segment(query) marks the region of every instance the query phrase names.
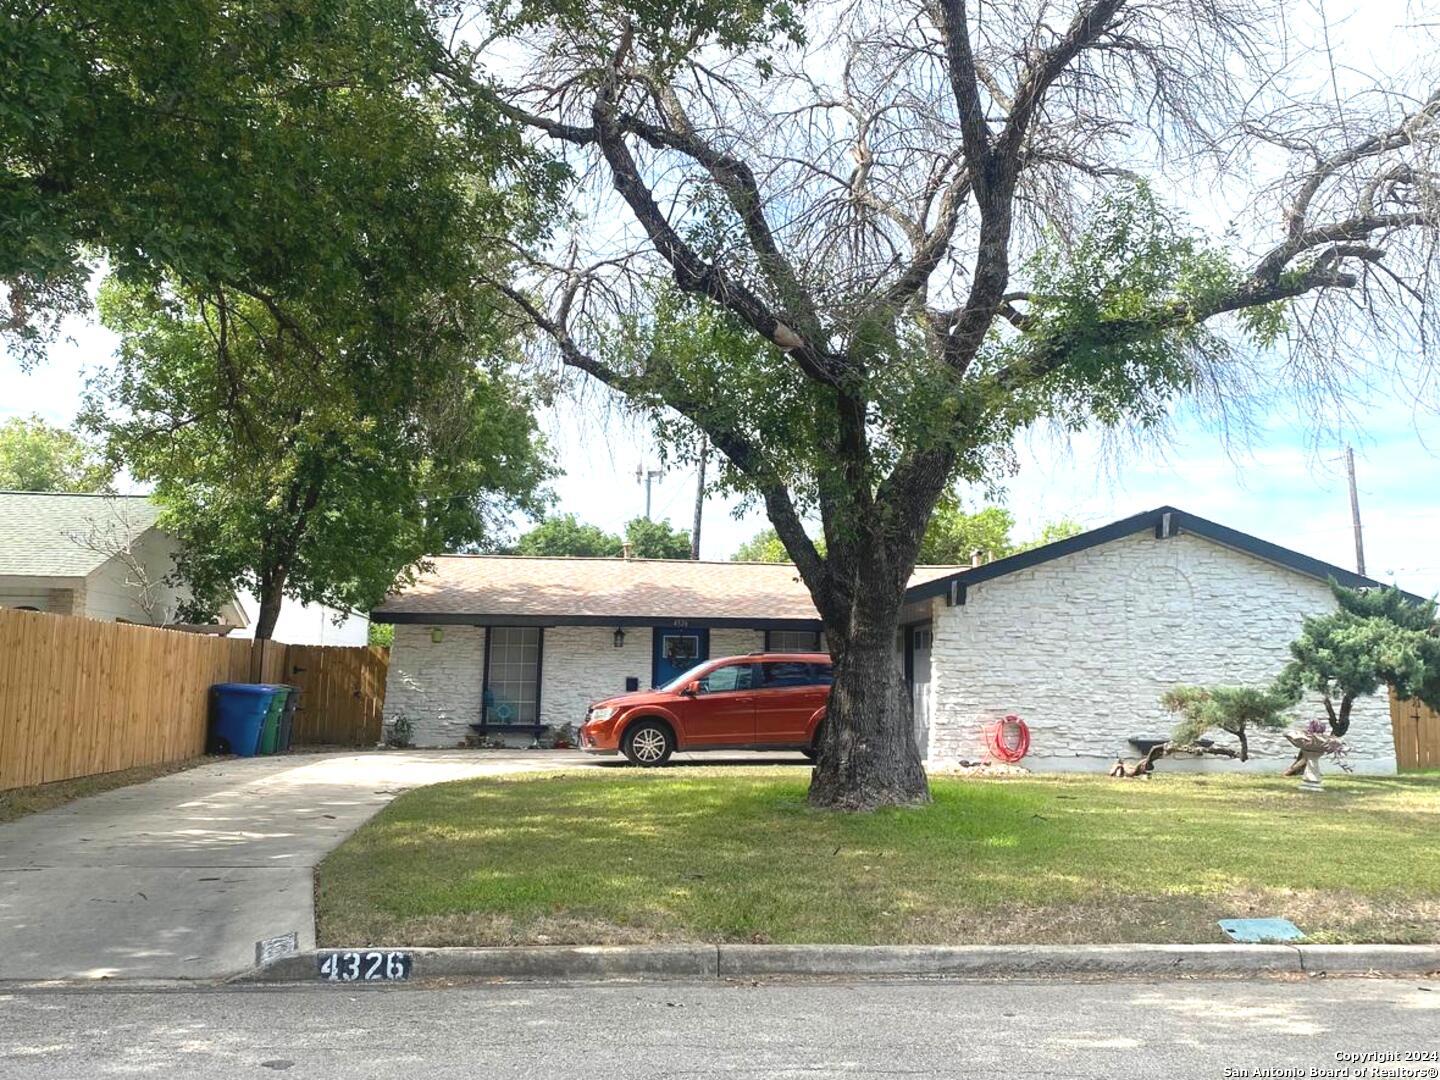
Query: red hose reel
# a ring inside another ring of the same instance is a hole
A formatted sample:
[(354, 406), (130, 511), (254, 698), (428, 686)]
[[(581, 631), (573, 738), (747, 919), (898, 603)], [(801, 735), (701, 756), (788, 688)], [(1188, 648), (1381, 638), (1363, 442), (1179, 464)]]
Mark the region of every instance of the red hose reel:
[(1018, 715), (1010, 714), (985, 726), (984, 731), (987, 752), (991, 758), (1009, 764), (1016, 764), (1027, 755), (1030, 745), (1030, 733), (1027, 725)]

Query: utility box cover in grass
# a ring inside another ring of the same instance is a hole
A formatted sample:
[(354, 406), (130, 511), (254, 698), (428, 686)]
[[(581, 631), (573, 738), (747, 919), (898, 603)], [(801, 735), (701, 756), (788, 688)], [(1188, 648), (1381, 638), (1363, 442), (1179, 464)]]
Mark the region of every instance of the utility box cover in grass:
[(1241, 943), (1282, 942), (1302, 939), (1306, 935), (1288, 919), (1280, 918), (1260, 918), (1258, 919), (1233, 919), (1219, 920), (1218, 924), (1231, 940)]

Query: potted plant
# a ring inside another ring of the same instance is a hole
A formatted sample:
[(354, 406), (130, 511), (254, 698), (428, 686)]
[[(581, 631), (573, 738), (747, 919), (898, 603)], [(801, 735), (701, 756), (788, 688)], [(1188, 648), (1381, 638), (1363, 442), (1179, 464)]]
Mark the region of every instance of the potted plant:
[(400, 749), (410, 747), (413, 736), (413, 725), (409, 718), (402, 714), (394, 717), (388, 726), (388, 730), (385, 740), (386, 745), (392, 748)]

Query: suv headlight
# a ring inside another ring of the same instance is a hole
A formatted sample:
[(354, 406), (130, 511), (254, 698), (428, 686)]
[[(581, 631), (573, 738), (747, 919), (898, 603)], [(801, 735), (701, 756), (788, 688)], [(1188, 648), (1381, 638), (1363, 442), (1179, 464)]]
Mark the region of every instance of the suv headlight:
[(606, 706), (590, 709), (589, 720), (597, 722), (602, 722), (611, 718), (615, 713), (615, 708)]

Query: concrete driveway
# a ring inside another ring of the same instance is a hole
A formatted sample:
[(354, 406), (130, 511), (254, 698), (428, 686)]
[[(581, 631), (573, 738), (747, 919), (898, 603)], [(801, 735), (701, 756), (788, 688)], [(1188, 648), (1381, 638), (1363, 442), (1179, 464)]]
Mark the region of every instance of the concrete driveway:
[(214, 978), (253, 966), (257, 941), (296, 932), (302, 949), (314, 947), (313, 868), (332, 849), (403, 789), (450, 780), (527, 771), (596, 767), (596, 760), (575, 752), (522, 752), (411, 751), (297, 755), (216, 763), (81, 800), (0, 826), (0, 979)]

